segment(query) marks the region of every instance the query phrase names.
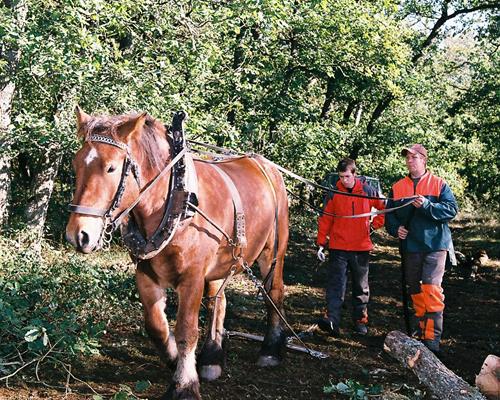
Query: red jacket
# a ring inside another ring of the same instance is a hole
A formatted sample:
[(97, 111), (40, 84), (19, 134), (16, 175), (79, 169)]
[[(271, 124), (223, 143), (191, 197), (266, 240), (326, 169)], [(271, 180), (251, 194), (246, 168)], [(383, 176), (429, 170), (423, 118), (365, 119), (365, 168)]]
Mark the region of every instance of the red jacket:
[[(329, 237), (329, 248), (333, 249), (349, 251), (368, 251), (372, 249), (373, 245), (370, 238), (370, 221), (369, 217), (356, 218), (340, 218), (329, 215), (326, 213), (343, 216), (366, 213), (371, 211), (372, 207), (381, 210), (385, 208), (385, 201), (380, 199), (369, 199), (339, 194), (336, 192), (328, 202), (325, 208), (325, 213), (320, 216), (318, 222), (318, 226), (317, 245), (326, 247)], [(356, 178), (357, 179), (351, 193), (376, 197), (380, 196), (374, 188)], [(384, 225), (384, 214), (376, 216), (373, 220), (372, 225), (374, 229), (378, 229)], [(348, 193), (348, 191), (339, 180), (337, 183), (337, 190)]]

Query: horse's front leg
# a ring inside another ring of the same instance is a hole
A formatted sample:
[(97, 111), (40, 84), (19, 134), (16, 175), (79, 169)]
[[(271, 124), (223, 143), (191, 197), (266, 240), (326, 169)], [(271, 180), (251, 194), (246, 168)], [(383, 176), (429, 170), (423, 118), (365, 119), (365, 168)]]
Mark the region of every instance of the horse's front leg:
[(200, 400), (199, 381), (196, 366), (195, 352), (198, 339), (198, 324), (199, 310), (204, 288), (204, 281), (202, 275), (195, 277), (188, 277), (182, 280), (176, 289), (179, 299), (175, 332), (175, 337), (178, 353), (178, 357), (177, 368), (174, 375), (172, 383), (166, 395), (166, 399)]
[(138, 264), (136, 275), (136, 281), (140, 299), (143, 305), (143, 310), (146, 330), (151, 339), (160, 352), (160, 357), (164, 359), (169, 365), (174, 365), (177, 357), (177, 348), (174, 336), (169, 330), (168, 322), (165, 313), (166, 299), (165, 294), (165, 290), (157, 284), (152, 278), (154, 275), (148, 261), (143, 261)]
[(224, 330), (224, 322), (226, 310), (226, 299), (224, 289), (217, 293), (225, 280), (218, 280), (216, 281), (208, 282), (206, 294), (209, 299), (208, 308), (210, 317), (208, 329), (205, 342), (201, 351), (198, 357), (198, 368), (202, 379), (209, 381), (217, 379), (220, 377), (224, 363), (224, 352), (222, 346)]

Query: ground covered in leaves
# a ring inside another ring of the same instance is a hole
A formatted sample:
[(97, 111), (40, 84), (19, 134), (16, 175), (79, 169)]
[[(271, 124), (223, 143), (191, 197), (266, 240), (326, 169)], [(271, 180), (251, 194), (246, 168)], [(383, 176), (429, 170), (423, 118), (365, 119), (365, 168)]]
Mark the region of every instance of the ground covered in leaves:
[[(404, 330), (400, 298), (400, 272), (397, 242), (383, 232), (374, 234), (375, 247), (370, 272), (371, 297), (369, 334), (365, 337), (356, 336), (351, 330), (349, 294), (344, 312), (341, 338), (332, 338), (314, 330), (303, 339), (311, 348), (328, 354), (329, 358), (320, 360), (303, 353), (288, 351), (282, 365), (278, 368), (262, 370), (255, 365), (259, 349), (259, 343), (233, 337), (227, 341), (227, 365), (220, 380), (202, 384), (203, 399), (340, 399), (350, 397), (339, 393), (360, 390), (371, 398), (402, 399), (431, 398), (425, 387), (420, 386), (412, 372), (405, 370), (383, 350), (384, 337), (392, 330)], [(108, 326), (100, 344), (100, 353), (80, 360), (70, 365), (71, 375), (65, 370), (51, 368), (50, 363), (44, 363), (35, 380), (29, 368), (6, 381), (2, 380), (0, 399), (99, 399), (103, 398), (126, 399), (156, 399), (165, 391), (173, 372), (162, 365), (144, 331), (139, 306), (124, 311), (123, 323), (114, 323)], [(487, 354), (498, 353), (500, 332), (497, 314), (500, 303), (498, 285), (500, 278), (500, 228), (497, 220), (491, 218), (479, 219), (463, 215), (453, 225), (456, 248), (466, 255), (472, 255), (483, 248), (489, 257), (480, 268), (475, 279), (470, 279), (468, 268), (464, 267), (446, 273), (443, 285), (446, 297), (445, 324), (442, 360), (447, 367), (472, 384)], [(286, 306), (288, 320), (297, 332), (311, 329), (324, 308), (323, 289), (326, 276), (325, 268), (316, 261), (314, 241), (314, 225), (307, 219), (297, 218), (292, 225), (292, 233), (285, 266)], [(263, 303), (249, 280), (241, 276), (229, 284), (226, 329), (263, 335), (266, 318)], [(169, 292), (170, 303), (167, 310), (170, 321), (175, 318), (175, 295)], [(206, 319), (202, 311), (201, 323)]]

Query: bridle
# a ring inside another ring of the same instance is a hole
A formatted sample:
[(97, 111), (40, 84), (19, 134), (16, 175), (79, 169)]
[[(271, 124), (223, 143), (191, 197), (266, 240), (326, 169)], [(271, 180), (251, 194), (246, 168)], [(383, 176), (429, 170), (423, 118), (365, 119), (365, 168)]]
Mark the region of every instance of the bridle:
[[(122, 240), (131, 252), (134, 258), (145, 259), (151, 258), (164, 248), (172, 238), (181, 220), (194, 216), (193, 208), (189, 205), (198, 206), (198, 201), (195, 193), (187, 189), (186, 182), (186, 161), (185, 156), (189, 149), (185, 141), (182, 123), (188, 115), (183, 111), (175, 113), (171, 127), (166, 129), (169, 133), (166, 138), (171, 141), (170, 161), (152, 181), (148, 182), (143, 189), (140, 181), (139, 166), (132, 157), (129, 146), (108, 136), (93, 134), (89, 136), (88, 141), (104, 143), (118, 148), (126, 152), (120, 181), (109, 209), (104, 209), (72, 204), (67, 207), (70, 212), (99, 217), (104, 219), (99, 241), (100, 247), (108, 247), (112, 239), (112, 235), (134, 208), (168, 171), (172, 170), (167, 198), (165, 202), (164, 214), (159, 226), (149, 238), (144, 237), (138, 228), (132, 215), (122, 227)], [(132, 172), (137, 183), (140, 193), (130, 205), (113, 218), (113, 213), (119, 208), (126, 186), (127, 177)]]
[(100, 238), (104, 245), (110, 244), (112, 233), (118, 228), (120, 221), (126, 216), (121, 213), (114, 219), (111, 218), (115, 210), (119, 207), (125, 191), (128, 176), (131, 171), (140, 191), (141, 189), (141, 184), (140, 180), (139, 167), (136, 161), (132, 158), (129, 146), (123, 142), (119, 142), (108, 136), (93, 134), (89, 136), (88, 141), (102, 143), (113, 146), (125, 151), (126, 155), (123, 164), (120, 181), (112, 201), (108, 209), (104, 209), (72, 204), (68, 204), (68, 210), (73, 213), (101, 217), (105, 218)]

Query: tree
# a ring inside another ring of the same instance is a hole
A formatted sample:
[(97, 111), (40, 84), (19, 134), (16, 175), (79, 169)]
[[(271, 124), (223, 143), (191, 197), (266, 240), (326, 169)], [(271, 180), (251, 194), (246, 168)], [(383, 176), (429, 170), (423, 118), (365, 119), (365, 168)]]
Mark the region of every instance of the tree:
[(21, 53), (17, 41), (26, 23), (26, 18), (28, 9), (26, 1), (22, 0), (16, 3), (8, 0), (3, 0), (0, 4), (0, 31), (2, 38), (0, 41), (0, 231), (7, 220), (10, 199), (11, 179), (12, 142), (11, 137), (11, 111), (12, 103), (15, 91), (15, 83), (14, 79)]

